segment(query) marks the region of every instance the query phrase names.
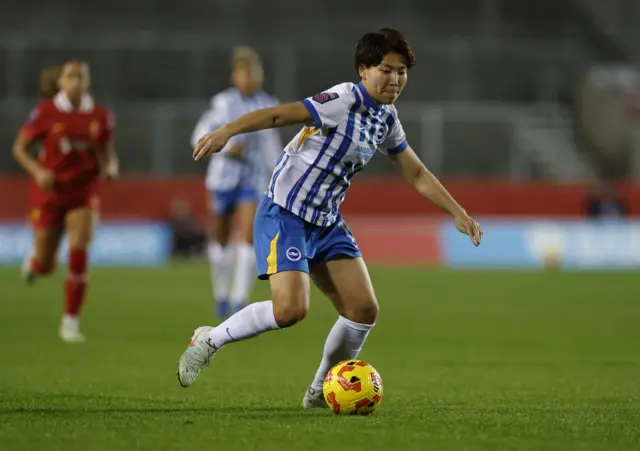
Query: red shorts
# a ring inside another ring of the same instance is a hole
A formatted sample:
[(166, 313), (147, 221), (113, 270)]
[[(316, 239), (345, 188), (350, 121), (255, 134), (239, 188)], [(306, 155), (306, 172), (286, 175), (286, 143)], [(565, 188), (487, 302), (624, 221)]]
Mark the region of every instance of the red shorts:
[(75, 209), (84, 208), (89, 208), (97, 211), (99, 208), (98, 187), (97, 180), (93, 180), (81, 185), (61, 184), (57, 184), (54, 189), (46, 191), (41, 190), (33, 180), (30, 186), (29, 195), (31, 210), (29, 216), (29, 220), (33, 228), (43, 228), (60, 227), (64, 225), (64, 220), (67, 213)]
[(62, 202), (48, 203), (32, 207), (29, 216), (29, 222), (34, 229), (50, 228), (63, 226), (66, 214), (73, 210), (81, 208), (89, 208), (94, 211), (99, 211), (99, 198), (96, 194), (79, 202), (78, 201), (66, 203)]

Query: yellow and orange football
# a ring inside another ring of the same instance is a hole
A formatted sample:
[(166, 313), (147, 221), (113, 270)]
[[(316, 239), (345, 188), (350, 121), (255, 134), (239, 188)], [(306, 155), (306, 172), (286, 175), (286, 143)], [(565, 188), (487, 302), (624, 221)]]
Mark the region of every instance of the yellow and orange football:
[(375, 411), (380, 404), (383, 394), (383, 385), (380, 375), (373, 366), (361, 360), (345, 360), (334, 366), (327, 374), (324, 381), (323, 388), (324, 397), (329, 407), (335, 414), (344, 415), (367, 415)]

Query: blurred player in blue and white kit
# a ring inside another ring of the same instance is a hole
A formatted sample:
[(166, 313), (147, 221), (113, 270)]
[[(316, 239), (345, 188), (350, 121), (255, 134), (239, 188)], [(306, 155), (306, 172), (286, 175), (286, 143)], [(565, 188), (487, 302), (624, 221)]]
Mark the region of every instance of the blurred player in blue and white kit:
[[(210, 196), (213, 220), (213, 234), (208, 250), (217, 313), (222, 319), (243, 308), (248, 302), (255, 279), (255, 257), (253, 247), (253, 220), (257, 205), (266, 188), (276, 159), (283, 147), (277, 130), (270, 129), (237, 136), (231, 139), (220, 153), (210, 159), (205, 185)], [(192, 146), (202, 136), (254, 110), (272, 107), (278, 104), (275, 98), (261, 90), (264, 76), (261, 59), (254, 49), (247, 47), (237, 47), (232, 53), (232, 80), (234, 87), (225, 90), (212, 97), (209, 107), (201, 116), (192, 135)], [(231, 239), (234, 230), (240, 239), (236, 246), (232, 246)], [(231, 272), (234, 272), (232, 285), (230, 286)]]
[(303, 398), (303, 408), (326, 407), (322, 392), (323, 379), (332, 366), (343, 360), (356, 358), (377, 318), (378, 304), (370, 278), (356, 241), (338, 211), (353, 178), (367, 164), (377, 151), (391, 159), (405, 178), (420, 194), (452, 216), (459, 231), (467, 235), (476, 246), (480, 244), (483, 231), (422, 163), (408, 144), (394, 104), (407, 81), (407, 71), (416, 63), (410, 46), (398, 31), (384, 29), (366, 34), (357, 43), (355, 65), (361, 83), (343, 83), (304, 100), (250, 113), (203, 137), (196, 145), (193, 158), (197, 161), (224, 148), (228, 141), (244, 133), (293, 124), (306, 124), (296, 137), (286, 146), (273, 172), (267, 193), (262, 199), (256, 215), (254, 237), (259, 277), (270, 281), (272, 300), (253, 303), (216, 327), (198, 327), (177, 366), (180, 385), (189, 386), (217, 351), (228, 343), (253, 337), (267, 331), (288, 327), (302, 320), (308, 314), (311, 280), (331, 300), (339, 316), (326, 340), (322, 359), (313, 381)]

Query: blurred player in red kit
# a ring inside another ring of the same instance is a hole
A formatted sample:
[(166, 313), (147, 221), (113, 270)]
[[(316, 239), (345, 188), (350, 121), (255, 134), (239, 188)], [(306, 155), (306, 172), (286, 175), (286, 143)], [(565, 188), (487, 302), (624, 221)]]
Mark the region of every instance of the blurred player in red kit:
[[(29, 196), (31, 210), (30, 221), (34, 231), (34, 247), (32, 255), (25, 263), (24, 276), (30, 284), (38, 275), (48, 275), (54, 270), (60, 242), (64, 231), (68, 239), (68, 272), (65, 284), (65, 310), (59, 332), (61, 340), (68, 342), (83, 342), (84, 338), (79, 329), (79, 315), (85, 298), (88, 274), (88, 252), (97, 218), (99, 180), (114, 179), (118, 173), (118, 162), (113, 143), (114, 118), (109, 110), (95, 102), (90, 92), (90, 77), (88, 65), (84, 61), (70, 60), (60, 67), (47, 69), (42, 73), (41, 86), (42, 94), (46, 99), (39, 103), (19, 131), (13, 149), (15, 159), (32, 177)], [(28, 150), (32, 143), (39, 145), (38, 157), (33, 159)]]

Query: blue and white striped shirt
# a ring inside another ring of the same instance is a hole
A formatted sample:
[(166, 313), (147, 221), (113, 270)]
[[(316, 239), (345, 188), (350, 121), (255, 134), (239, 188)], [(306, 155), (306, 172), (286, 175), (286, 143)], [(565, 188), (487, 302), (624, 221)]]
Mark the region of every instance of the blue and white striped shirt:
[[(226, 147), (219, 153), (212, 156), (209, 163), (205, 184), (208, 190), (228, 191), (243, 186), (250, 186), (262, 193), (266, 190), (269, 178), (276, 161), (282, 149), (282, 144), (278, 130), (270, 129), (232, 137)], [(191, 140), (193, 146), (200, 137), (243, 115), (258, 109), (273, 107), (279, 103), (274, 97), (262, 91), (257, 92), (251, 96), (243, 95), (237, 88), (229, 88), (212, 97), (209, 107), (201, 116), (192, 134)], [(226, 156), (225, 152), (237, 144), (243, 145), (243, 154), (241, 159)]]
[(284, 149), (273, 171), (267, 194), (277, 204), (308, 222), (325, 227), (335, 222), (340, 204), (344, 201), (346, 193), (353, 177), (365, 167), (377, 150), (384, 154), (400, 153), (408, 147), (406, 136), (393, 105), (377, 105), (362, 84), (343, 83), (302, 101), (313, 118), (315, 124), (303, 128)]

